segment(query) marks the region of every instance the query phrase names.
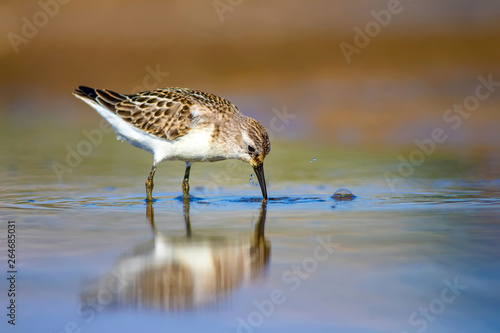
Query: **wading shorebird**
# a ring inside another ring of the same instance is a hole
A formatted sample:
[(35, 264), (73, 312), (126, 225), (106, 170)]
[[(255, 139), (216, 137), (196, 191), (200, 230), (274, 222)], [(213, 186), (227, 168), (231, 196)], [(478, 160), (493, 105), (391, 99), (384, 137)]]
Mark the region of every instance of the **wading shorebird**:
[(263, 201), (268, 200), (263, 165), (264, 159), (270, 150), (269, 136), (262, 125), (257, 121), (244, 115), (231, 103), (227, 100), (208, 93), (182, 88), (168, 88), (152, 90), (130, 95), (121, 94), (105, 89), (97, 89), (81, 86), (74, 91), (75, 96), (81, 99), (92, 107), (109, 122), (120, 140), (126, 140), (131, 144), (147, 151), (154, 155), (153, 165), (146, 182), (147, 201), (152, 201), (153, 179), (158, 164), (164, 161), (174, 160), (185, 161), (186, 167), (182, 185), (184, 197), (189, 197), (189, 177), (191, 165), (195, 162), (211, 162), (232, 159), (237, 159), (249, 163), (255, 171), (262, 191)]

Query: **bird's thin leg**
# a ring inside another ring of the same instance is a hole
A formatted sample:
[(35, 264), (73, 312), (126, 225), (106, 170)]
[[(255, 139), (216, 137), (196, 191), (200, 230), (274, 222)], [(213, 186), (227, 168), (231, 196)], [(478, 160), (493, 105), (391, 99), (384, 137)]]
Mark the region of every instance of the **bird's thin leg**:
[(183, 193), (184, 197), (187, 198), (189, 197), (189, 188), (190, 190), (189, 183), (189, 179), (191, 164), (193, 163), (187, 162), (186, 163), (186, 168), (184, 177), (182, 185)]
[(145, 184), (146, 188), (146, 192), (147, 198), (146, 198), (148, 202), (153, 200), (152, 193), (154, 187), (153, 178), (157, 167), (156, 164), (153, 164), (151, 171), (147, 179)]
[(185, 195), (183, 202), (183, 210), (186, 228), (186, 234), (187, 238), (190, 238), (191, 236), (191, 232), (190, 213), (190, 206), (189, 197), (186, 197)]
[(156, 238), (157, 232), (157, 231), (154, 219), (154, 210), (152, 201), (147, 201), (146, 215), (147, 219), (149, 222), (154, 235)]

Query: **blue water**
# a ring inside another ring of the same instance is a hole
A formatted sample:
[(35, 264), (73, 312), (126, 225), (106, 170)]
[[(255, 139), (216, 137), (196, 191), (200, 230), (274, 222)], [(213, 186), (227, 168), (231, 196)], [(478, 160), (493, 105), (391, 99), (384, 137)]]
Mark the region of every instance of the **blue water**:
[[(395, 193), (378, 191), (369, 186), (356, 186), (349, 188), (357, 197), (350, 201), (336, 201), (330, 196), (339, 188), (291, 184), (271, 184), (269, 204), (262, 208), (256, 187), (228, 187), (211, 196), (196, 188), (188, 206), (174, 192), (156, 192), (151, 212), (140, 191), (130, 194), (127, 189), (103, 186), (90, 195), (87, 189), (26, 187), (23, 193), (3, 193), (2, 217), (16, 221), (17, 249), (17, 314), (15, 330), (2, 319), (2, 331), (47, 332), (81, 331), (86, 332), (182, 331), (235, 332), (306, 332), (497, 332), (500, 327), (498, 312), (500, 304), (500, 244), (500, 197), (494, 182), (486, 182), (469, 189), (458, 181), (436, 187), (436, 181), (428, 181), (418, 189), (412, 183)], [(108, 287), (117, 271), (124, 273), (122, 289)], [(0, 286), (4, 304), (7, 285), (4, 278)], [(3, 240), (0, 252), (5, 263), (6, 246)]]

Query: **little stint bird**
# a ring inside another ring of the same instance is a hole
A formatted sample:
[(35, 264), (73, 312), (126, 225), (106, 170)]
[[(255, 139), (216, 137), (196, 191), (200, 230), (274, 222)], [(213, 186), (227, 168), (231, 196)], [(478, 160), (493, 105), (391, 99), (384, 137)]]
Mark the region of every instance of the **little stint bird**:
[(229, 159), (237, 159), (249, 163), (255, 170), (262, 192), (263, 200), (268, 200), (263, 165), (264, 159), (270, 150), (270, 140), (263, 126), (257, 121), (244, 115), (231, 103), (225, 99), (208, 93), (182, 88), (168, 88), (152, 90), (130, 95), (121, 94), (105, 89), (96, 89), (82, 86), (74, 91), (74, 95), (93, 107), (98, 113), (108, 121), (120, 139), (149, 152), (154, 156), (152, 168), (146, 183), (147, 200), (152, 202), (153, 178), (158, 164), (163, 161), (174, 160), (185, 161), (186, 167), (182, 185), (184, 197), (189, 197), (189, 176), (192, 162), (211, 162)]

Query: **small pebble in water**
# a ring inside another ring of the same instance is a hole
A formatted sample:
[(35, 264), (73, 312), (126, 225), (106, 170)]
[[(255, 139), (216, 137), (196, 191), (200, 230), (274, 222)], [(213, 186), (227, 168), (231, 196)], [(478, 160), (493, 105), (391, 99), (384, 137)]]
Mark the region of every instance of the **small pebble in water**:
[(309, 162), (311, 163), (316, 161), (316, 158), (314, 158)]
[(352, 192), (347, 189), (339, 189), (333, 194), (332, 198), (338, 201), (347, 201), (354, 200), (356, 197)]

